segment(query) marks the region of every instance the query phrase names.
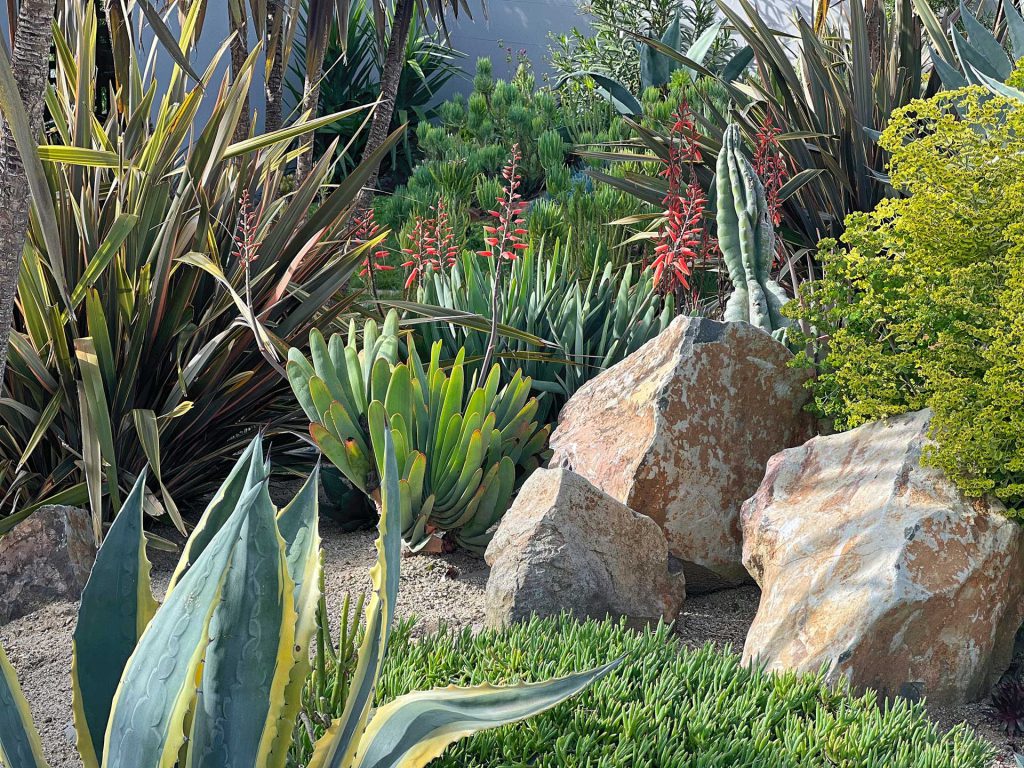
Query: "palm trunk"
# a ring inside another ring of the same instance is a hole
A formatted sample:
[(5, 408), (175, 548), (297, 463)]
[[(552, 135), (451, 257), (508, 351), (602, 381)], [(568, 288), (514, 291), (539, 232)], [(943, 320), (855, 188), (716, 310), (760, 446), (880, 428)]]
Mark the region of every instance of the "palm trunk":
[[(0, 390), (3, 383), (21, 261), (28, 225), (30, 201), (28, 183), (23, 164), (8, 124), (4, 122), (0, 130)], [(21, 0), (11, 62), (21, 99), (25, 105), (33, 135), (39, 135), (42, 130), (44, 95), (49, 76), (50, 51), (52, 42), (51, 27), (54, 16), (55, 0)]]
[[(364, 157), (368, 157), (383, 145), (390, 133), (400, 79), (405, 63), (405, 54), (415, 6), (415, 0), (397, 0), (381, 80), (381, 100), (376, 109), (371, 126), (364, 152)], [(369, 207), (379, 175), (379, 163), (372, 170), (361, 192), (356, 207), (358, 211)]]
[[(307, 62), (302, 107), (303, 112), (309, 112), (310, 117), (316, 117), (318, 108), (324, 61), (330, 30), (330, 23), (322, 25), (315, 39), (306, 39), (306, 48)], [(308, 137), (309, 144), (305, 151), (298, 157), (296, 169), (296, 185), (301, 184), (309, 173), (313, 165), (314, 141), (314, 134)]]
[[(265, 119), (264, 131), (268, 133), (282, 128), (282, 99), (284, 79), (284, 55), (283, 48), (284, 36), (282, 6), (282, 0), (267, 0), (266, 39), (267, 50), (272, 57), (265, 84)], [(271, 45), (272, 39), (276, 34), (276, 41)]]
[[(236, 13), (234, 9), (229, 2), (229, 18), (231, 30), (234, 34), (230, 45), (231, 65), (233, 78), (237, 79), (244, 66), (249, 54), (248, 44), (247, 26), (243, 3), (241, 13)], [(251, 123), (249, 96), (247, 91), (244, 97), (242, 110), (233, 135), (233, 140), (237, 142), (248, 137)], [(241, 4), (243, 0), (234, 0)]]

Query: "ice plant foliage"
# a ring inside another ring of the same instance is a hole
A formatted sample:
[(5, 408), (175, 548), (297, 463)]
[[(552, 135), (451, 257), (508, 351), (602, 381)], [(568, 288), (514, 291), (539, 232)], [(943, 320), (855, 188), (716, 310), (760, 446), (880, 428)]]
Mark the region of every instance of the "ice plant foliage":
[[(356, 217), (352, 237), (353, 241), (359, 244), (364, 244), (375, 240), (381, 233), (381, 227), (376, 223), (373, 208), (368, 208), (363, 213)], [(387, 249), (377, 249), (371, 255), (368, 251), (362, 262), (359, 273), (359, 277), (366, 277), (371, 269), (381, 271), (392, 271), (394, 267), (386, 264), (385, 261), (389, 253)]]
[(455, 265), (461, 247), (457, 244), (444, 197), (440, 197), (436, 205), (432, 206), (433, 217), (416, 217), (412, 230), (408, 236), (409, 246), (401, 250), (408, 258), (402, 265), (409, 272), (404, 287), (407, 291), (413, 284), (419, 284), (428, 273), (435, 271), (445, 271)]
[(778, 226), (782, 222), (780, 191), (790, 176), (789, 165), (781, 150), (781, 144), (779, 140), (781, 129), (774, 124), (772, 116), (768, 114), (760, 126), (757, 134), (753, 162), (754, 169), (763, 182), (770, 216), (774, 225)]
[(239, 199), (239, 211), (232, 254), (246, 269), (257, 260), (261, 241), (256, 237), (259, 224), (259, 211), (254, 209), (249, 192), (246, 188), (242, 193)]
[(668, 180), (668, 190), (663, 202), (666, 209), (666, 221), (660, 234), (653, 263), (655, 289), (665, 294), (675, 294), (691, 288), (689, 278), (696, 260), (708, 260), (712, 243), (703, 225), (706, 197), (696, 178), (694, 165), (702, 161), (695, 125), (688, 105), (684, 101), (674, 113), (669, 155), (661, 175)]
[(502, 172), (505, 184), (502, 194), (497, 198), (498, 209), (489, 211), (495, 225), (485, 225), (485, 242), (490, 249), (478, 251), (479, 255), (486, 257), (496, 256), (508, 261), (514, 261), (517, 257), (517, 251), (528, 249), (528, 244), (522, 240), (528, 233), (522, 214), (526, 206), (519, 191), (523, 180), (518, 167), (522, 157), (517, 143), (512, 147), (510, 160)]

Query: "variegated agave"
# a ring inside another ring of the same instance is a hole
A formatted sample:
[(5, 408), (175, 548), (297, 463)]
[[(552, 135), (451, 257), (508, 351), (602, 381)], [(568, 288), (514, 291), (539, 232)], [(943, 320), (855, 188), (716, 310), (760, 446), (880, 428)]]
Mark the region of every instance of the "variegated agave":
[[(286, 508), (276, 511), (268, 493), (269, 468), (258, 439), (252, 443), (209, 506), (186, 547), (162, 607), (158, 609), (151, 595), (142, 521), (143, 479), (136, 484), (103, 544), (80, 608), (73, 653), (74, 710), (79, 750), (86, 768), (170, 768), (176, 764), (202, 768), (279, 768), (284, 765), (308, 668), (308, 651), (319, 593), (320, 571), (316, 471)], [(612, 669), (616, 664), (542, 683), (505, 687), (450, 688), (409, 694), (373, 710), (374, 694), (392, 623), (399, 580), (400, 538), (397, 526), (401, 497), (394, 442), (380, 403), (373, 403), (373, 437), (384, 485), (373, 494), (381, 510), (377, 564), (371, 571), (374, 588), (366, 613), (366, 628), (345, 711), (317, 743), (309, 768), (414, 768), (425, 765), (454, 741), (473, 732), (530, 717), (570, 697)], [(0, 764), (13, 768), (45, 767), (40, 740), (10, 664), (0, 649)]]
[(380, 483), (375, 464), (382, 458), (372, 449), (381, 442), (370, 438), (374, 429), (380, 430), (386, 417), (393, 429), (402, 488), (401, 533), (413, 550), (423, 547), (433, 530), (451, 531), (459, 545), (481, 552), (490, 540), (489, 530), (507, 510), (519, 480), (538, 466), (550, 427), (538, 425), (536, 399), (529, 397), (532, 381), (518, 372), (501, 388), (499, 365), (494, 365), (483, 383), (465, 379), (464, 351), (460, 349), (448, 374), (440, 366), (441, 342), (434, 344), (426, 370), (412, 346), (406, 363), (399, 363), (398, 316), (392, 309), (380, 330), (372, 318), (364, 325), (360, 350), (354, 322), (350, 327), (347, 346), (339, 334), (327, 341), (317, 330), (310, 335), (311, 362), (296, 348), (289, 351), (287, 371), (294, 392), (310, 421), (311, 436), (326, 456), (356, 486), (371, 496)]

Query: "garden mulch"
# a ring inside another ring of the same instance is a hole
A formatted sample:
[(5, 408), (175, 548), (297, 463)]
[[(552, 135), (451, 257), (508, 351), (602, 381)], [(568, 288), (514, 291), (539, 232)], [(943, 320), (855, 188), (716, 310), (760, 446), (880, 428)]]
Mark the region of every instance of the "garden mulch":
[[(20, 678), (43, 738), (46, 756), (52, 768), (78, 768), (81, 764), (74, 749), (69, 672), (71, 665), (71, 639), (76, 617), (76, 604), (62, 602), (0, 627), (0, 638)], [(488, 570), (482, 559), (464, 553), (414, 557), (403, 559), (397, 615), (417, 618), (415, 634), (425, 634), (442, 625), (481, 628), (484, 614), (483, 600)], [(759, 590), (752, 586), (688, 598), (677, 622), (677, 633), (682, 643), (695, 647), (710, 642), (739, 651), (757, 608)], [(340, 616), (344, 596), (369, 589), (368, 572), (376, 557), (373, 531), (344, 532), (330, 520), (323, 520), (322, 529), (327, 600), (331, 617)], [(965, 720), (1002, 751), (993, 768), (1013, 767), (1012, 749), (1024, 747), (1021, 740), (1009, 740), (996, 722), (987, 703), (932, 711), (932, 716), (945, 728)], [(161, 552), (152, 552), (154, 590), (159, 598), (164, 593), (176, 558)]]

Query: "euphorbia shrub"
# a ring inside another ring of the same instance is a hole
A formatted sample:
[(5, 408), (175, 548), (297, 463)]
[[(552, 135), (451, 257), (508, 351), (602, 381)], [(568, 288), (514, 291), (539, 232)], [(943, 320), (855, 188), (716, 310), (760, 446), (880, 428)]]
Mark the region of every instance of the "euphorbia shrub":
[(1024, 328), (1024, 106), (992, 95), (976, 87), (915, 101), (894, 113), (879, 142), (891, 154), (890, 173), (893, 187), (905, 195), (884, 200), (872, 212), (849, 215), (841, 242), (825, 241), (820, 246), (825, 278), (802, 289), (800, 302), (791, 303), (787, 311), (813, 329), (809, 349), (825, 355), (814, 383), (816, 409), (842, 430), (872, 420), (926, 407), (933, 408), (932, 435), (935, 441), (923, 460), (942, 469), (969, 495), (993, 493), (1013, 505), (1024, 499), (1024, 364), (1020, 353)]

